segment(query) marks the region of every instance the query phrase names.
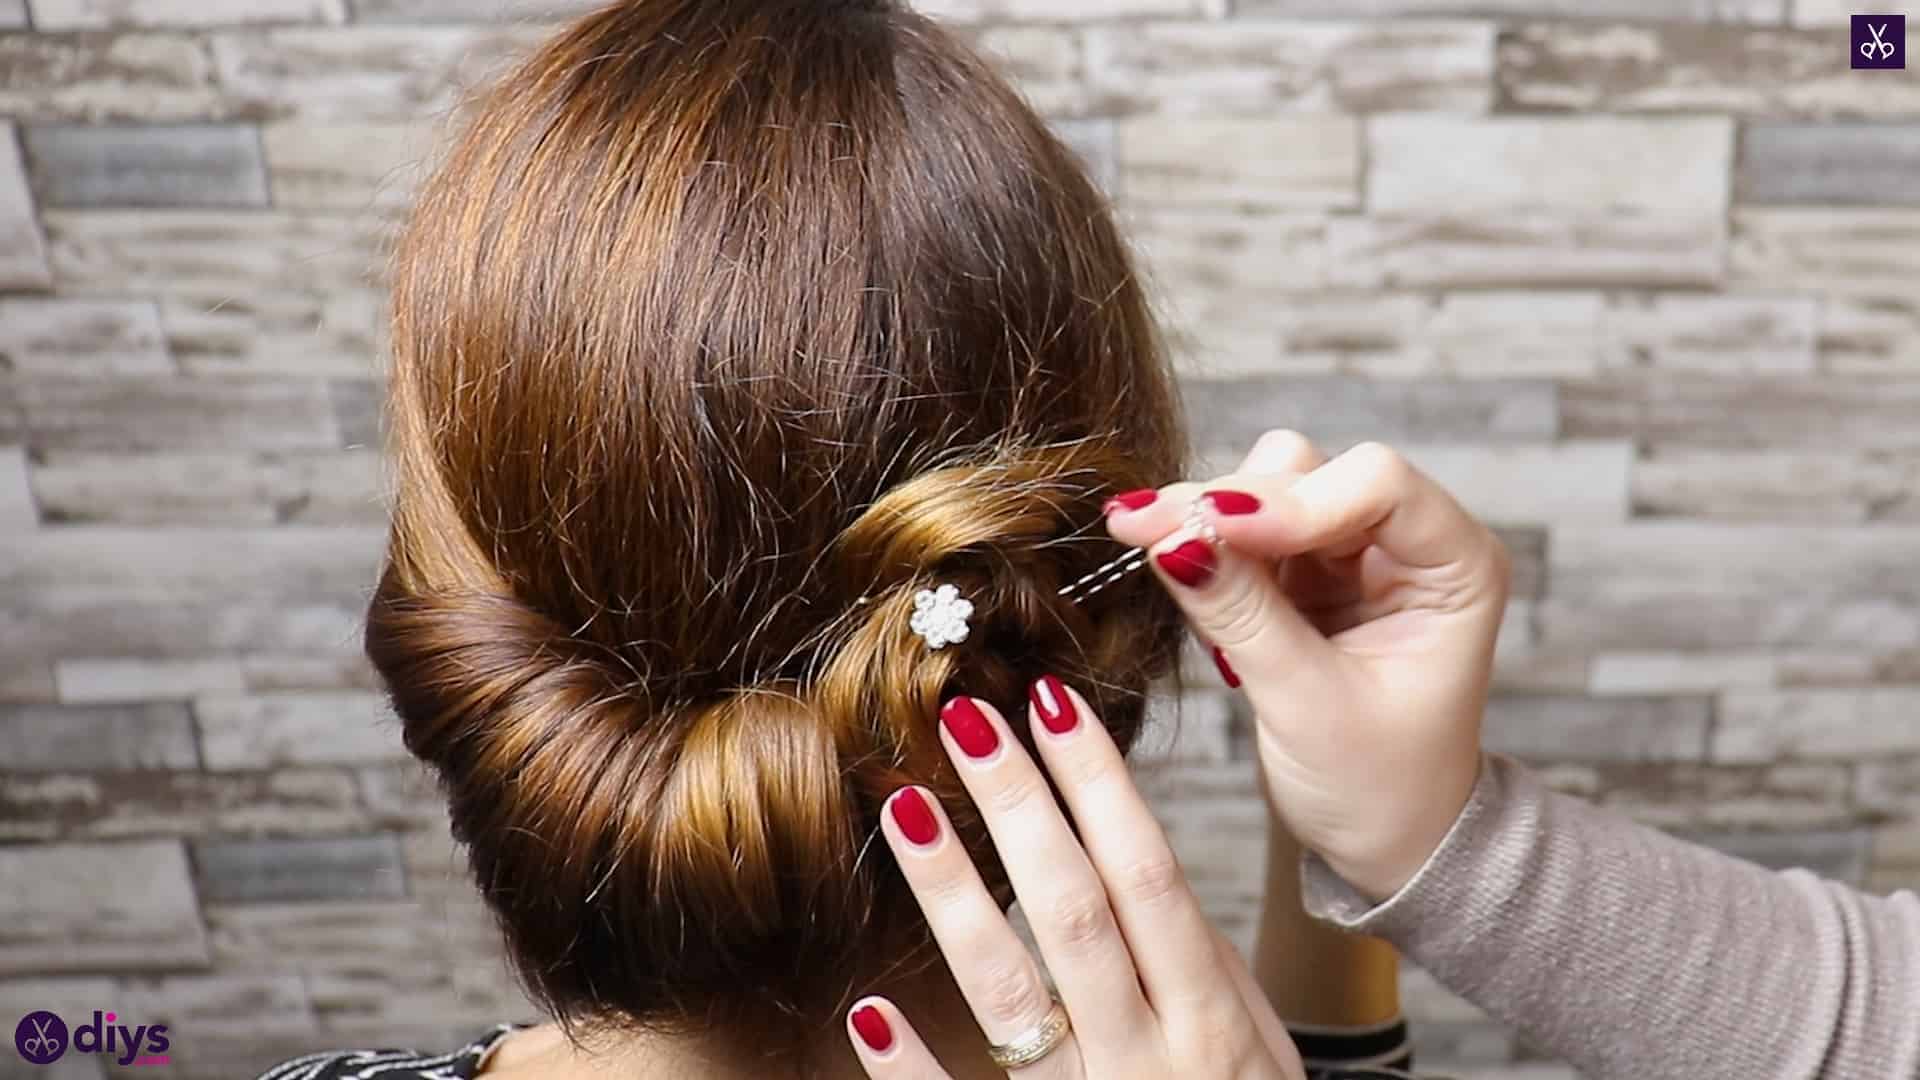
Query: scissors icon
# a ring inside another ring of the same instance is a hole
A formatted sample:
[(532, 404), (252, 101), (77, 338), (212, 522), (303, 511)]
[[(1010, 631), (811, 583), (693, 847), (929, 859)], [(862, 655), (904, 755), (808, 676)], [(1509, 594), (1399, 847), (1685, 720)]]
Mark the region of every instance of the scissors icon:
[(1868, 22), (1867, 28), (1873, 39), (1871, 42), (1862, 42), (1859, 47), (1860, 54), (1867, 60), (1885, 60), (1892, 57), (1896, 49), (1894, 43), (1883, 40), (1882, 36), (1887, 30), (1889, 24), (1883, 23), (1877, 27)]
[(49, 1034), (49, 1029), (56, 1019), (50, 1016), (45, 1020), (29, 1017), (30, 1021), (38, 1033), (22, 1041), (21, 1048), (31, 1058), (42, 1059), (52, 1059), (59, 1055), (63, 1047), (58, 1036)]

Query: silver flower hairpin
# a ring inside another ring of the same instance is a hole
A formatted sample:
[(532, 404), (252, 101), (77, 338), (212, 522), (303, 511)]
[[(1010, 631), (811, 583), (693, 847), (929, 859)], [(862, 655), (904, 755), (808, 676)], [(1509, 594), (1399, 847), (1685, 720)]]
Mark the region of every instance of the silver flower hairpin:
[(910, 628), (925, 640), (930, 649), (938, 650), (946, 645), (965, 641), (969, 633), (968, 617), (973, 613), (974, 607), (970, 601), (959, 596), (957, 587), (951, 584), (941, 584), (935, 589), (921, 589), (914, 596), (914, 611), (910, 619)]

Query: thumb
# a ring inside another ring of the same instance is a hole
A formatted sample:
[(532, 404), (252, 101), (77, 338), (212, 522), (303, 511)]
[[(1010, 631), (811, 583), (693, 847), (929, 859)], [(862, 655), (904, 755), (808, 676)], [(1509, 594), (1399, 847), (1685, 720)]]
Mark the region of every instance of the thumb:
[(1221, 543), (1212, 525), (1202, 520), (1192, 519), (1149, 548), (1150, 563), (1197, 633), (1220, 651), (1251, 697), (1288, 680), (1304, 667), (1323, 667), (1333, 658), (1333, 648), (1283, 594), (1274, 566), (1263, 560), (1241, 554)]

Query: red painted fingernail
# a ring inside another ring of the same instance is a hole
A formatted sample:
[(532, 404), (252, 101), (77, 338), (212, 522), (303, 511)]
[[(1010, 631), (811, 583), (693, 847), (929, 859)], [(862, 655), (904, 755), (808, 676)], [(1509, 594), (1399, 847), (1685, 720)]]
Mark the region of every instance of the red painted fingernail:
[(1241, 686), (1241, 681), (1229, 663), (1223, 651), (1218, 646), (1212, 646), (1211, 651), (1212, 657), (1219, 671), (1229, 688), (1237, 688)]
[(896, 794), (889, 804), (889, 810), (904, 836), (912, 843), (923, 846), (930, 845), (938, 839), (939, 833), (938, 821), (926, 799), (917, 788), (907, 787)]
[(1216, 558), (1212, 547), (1206, 541), (1197, 538), (1191, 539), (1168, 551), (1155, 555), (1156, 560), (1166, 573), (1181, 584), (1190, 588), (1197, 588), (1207, 583), (1213, 577), (1216, 567)]
[(877, 1053), (884, 1052), (892, 1045), (893, 1037), (890, 1027), (884, 1015), (876, 1007), (870, 1005), (857, 1008), (852, 1015), (852, 1025), (864, 1043), (873, 1051)]
[(1047, 673), (1029, 687), (1029, 697), (1047, 730), (1056, 734), (1064, 734), (1074, 729), (1079, 719), (1077, 710), (1063, 683), (1054, 675)]
[(1107, 515), (1119, 510), (1135, 511), (1150, 505), (1158, 499), (1158, 492), (1154, 489), (1138, 489), (1115, 495), (1106, 502), (1103, 509)]
[(1214, 508), (1218, 513), (1229, 516), (1251, 514), (1260, 510), (1262, 505), (1259, 499), (1249, 493), (1233, 490), (1216, 490), (1203, 493), (1201, 497), (1210, 500)]
[(992, 724), (970, 697), (955, 697), (942, 708), (941, 718), (953, 739), (968, 756), (977, 759), (991, 755), (999, 746), (999, 738)]

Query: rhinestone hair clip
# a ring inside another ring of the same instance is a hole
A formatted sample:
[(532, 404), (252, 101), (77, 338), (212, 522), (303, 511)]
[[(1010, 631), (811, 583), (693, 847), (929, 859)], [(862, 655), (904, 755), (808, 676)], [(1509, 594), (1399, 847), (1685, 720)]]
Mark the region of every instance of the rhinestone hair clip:
[[(922, 589), (915, 594), (910, 626), (934, 650), (966, 640), (969, 633), (968, 619), (975, 609), (971, 602), (959, 596), (957, 586), (941, 583), (933, 589)], [(1057, 594), (1078, 604), (1145, 565), (1145, 547), (1135, 546), (1057, 590)], [(1202, 511), (1201, 500), (1196, 500), (1189, 508), (1184, 527), (1214, 542), (1219, 540), (1218, 533)], [(866, 603), (868, 598), (863, 597), (857, 602)]]
[[(909, 620), (911, 629), (925, 640), (930, 650), (939, 650), (947, 645), (965, 641), (971, 631), (967, 621), (974, 611), (973, 603), (959, 596), (956, 585), (942, 583), (931, 589), (922, 589), (914, 594), (914, 611)], [(1058, 595), (1078, 604), (1145, 564), (1144, 548), (1134, 547), (1056, 591)]]

